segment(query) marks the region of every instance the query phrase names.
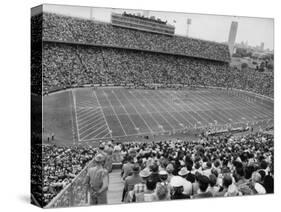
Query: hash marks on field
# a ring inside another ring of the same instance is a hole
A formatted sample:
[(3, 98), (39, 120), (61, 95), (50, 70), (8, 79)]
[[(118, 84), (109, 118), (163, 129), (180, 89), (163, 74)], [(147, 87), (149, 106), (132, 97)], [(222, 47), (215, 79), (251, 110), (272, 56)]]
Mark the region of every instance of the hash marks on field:
[(79, 142), (87, 141), (100, 138), (110, 138), (110, 132), (108, 126), (104, 117), (102, 109), (99, 104), (96, 98), (90, 90), (75, 90), (74, 93), (74, 103), (77, 123), (78, 137)]

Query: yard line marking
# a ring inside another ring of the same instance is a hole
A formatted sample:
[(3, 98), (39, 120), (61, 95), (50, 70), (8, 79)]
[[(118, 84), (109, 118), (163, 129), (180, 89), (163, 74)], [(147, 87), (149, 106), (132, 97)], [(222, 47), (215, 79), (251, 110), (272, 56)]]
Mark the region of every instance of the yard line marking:
[(88, 109), (88, 110), (84, 112), (81, 114), (82, 113), (78, 114), (78, 116), (80, 119), (87, 116), (88, 115), (92, 113), (94, 113), (98, 111), (98, 109)]
[(81, 124), (82, 127), (78, 129), (82, 129), (86, 127), (83, 126), (88, 126), (98, 122), (101, 121), (102, 121), (103, 118), (100, 114), (100, 116), (96, 118), (89, 122), (87, 122), (83, 124)]
[(108, 129), (106, 127), (105, 129), (101, 131), (97, 134), (94, 136), (97, 137), (103, 133), (106, 132), (104, 131)]
[[(146, 107), (142, 107), (147, 111), (148, 116), (149, 114), (150, 116), (157, 125), (158, 126), (162, 125), (153, 117), (153, 113), (149, 111)], [(136, 97), (134, 93), (129, 93), (140, 103), (141, 103), (137, 97)], [(137, 109), (135, 107), (134, 110), (138, 113)], [(164, 132), (164, 129), (163, 128), (159, 130), (163, 131), (161, 132)], [(150, 129), (154, 132), (151, 128)], [(130, 104), (132, 105), (131, 102)]]
[(104, 92), (105, 96), (105, 97), (111, 106), (112, 109), (121, 127), (121, 128), (126, 136), (127, 136), (127, 135), (119, 118), (112, 104), (104, 90), (101, 90)]
[[(198, 105), (194, 103), (191, 102), (192, 106), (193, 104), (196, 109), (196, 107), (198, 108), (203, 111), (201, 111), (201, 112), (205, 119), (208, 120), (209, 123), (213, 123), (214, 119), (209, 113), (211, 113), (210, 108), (208, 107), (203, 107), (202, 104), (198, 104)], [(195, 101), (197, 99), (198, 101), (198, 98), (196, 98), (195, 99), (194, 95), (191, 94), (193, 93), (191, 92), (188, 94), (191, 95), (194, 97)], [(184, 92), (179, 92), (179, 94), (184, 94)], [(199, 112), (198, 113), (199, 115)], [(196, 94), (195, 97), (196, 95), (197, 96)]]
[[(94, 134), (95, 133), (99, 130), (104, 129), (102, 128), (107, 126), (104, 124), (103, 125), (93, 131), (92, 131), (84, 136), (83, 135), (82, 140), (85, 138), (89, 137), (89, 136)], [(95, 136), (94, 137), (95, 139)]]
[[(186, 112), (186, 109), (184, 109), (188, 107), (187, 106), (184, 107), (183, 104), (186, 105), (186, 104), (178, 98), (176, 99), (180, 101), (183, 103), (178, 106), (181, 107), (183, 110), (184, 111), (196, 121), (196, 124), (201, 123), (197, 118), (192, 115), (192, 113), (190, 113)], [(189, 107), (187, 108), (192, 109), (188, 111), (194, 112), (192, 108)], [(162, 91), (166, 93), (168, 92), (166, 91)], [(200, 117), (199, 114), (198, 116)], [(169, 93), (170, 95), (170, 92)]]
[(90, 122), (95, 119), (94, 118), (93, 116), (89, 116), (87, 117), (86, 117), (82, 120), (80, 120), (78, 119), (79, 124), (82, 125), (87, 124), (87, 122)]
[[(239, 114), (242, 116), (246, 116), (250, 119), (253, 119), (253, 115), (254, 113), (250, 111), (248, 112), (250, 113), (246, 112), (241, 112), (244, 110), (250, 110), (253, 108), (249, 109), (249, 108), (244, 106), (244, 104), (239, 101), (237, 101), (232, 98), (231, 99), (232, 103), (228, 103), (228, 101), (225, 101), (224, 105), (226, 105), (225, 109), (229, 112), (227, 113), (233, 114), (232, 117), (234, 117), (235, 120), (238, 113)], [(210, 93), (211, 96), (213, 96), (216, 94)], [(235, 103), (235, 105), (233, 108), (233, 103)], [(228, 97), (229, 99), (229, 96)], [(236, 112), (233, 112), (234, 111)]]
[[(186, 117), (179, 114), (177, 109), (176, 108), (175, 104), (170, 104), (167, 102), (163, 101), (167, 106), (173, 110), (173, 112), (174, 112), (187, 122), (189, 125), (193, 126), (193, 125), (189, 120), (185, 118)], [(160, 92), (156, 92), (156, 96), (157, 94), (160, 98), (158, 99), (162, 99), (163, 96), (164, 97), (160, 90), (158, 91)], [(162, 97), (160, 96), (161, 93)], [(178, 122), (181, 123), (181, 121)], [(183, 112), (185, 112), (184, 110)]]
[[(212, 110), (214, 106), (210, 104), (208, 100), (201, 99), (199, 96), (200, 96), (200, 92), (198, 95), (193, 95), (191, 92), (191, 96), (195, 99), (199, 101), (197, 102), (201, 103), (199, 104), (203, 110), (205, 110), (214, 115), (214, 118), (212, 117), (211, 116), (212, 120), (217, 119), (221, 121), (223, 125), (224, 121), (225, 122), (222, 117), (223, 115), (224, 119), (228, 118), (226, 117), (221, 113), (222, 114), (217, 114)], [(212, 121), (212, 123), (214, 122)]]
[(268, 112), (266, 112), (259, 108), (258, 107), (256, 104), (250, 103), (245, 100), (242, 97), (241, 99), (245, 101), (242, 102), (237, 100), (240, 100), (240, 98), (234, 95), (233, 97), (234, 101), (236, 101), (242, 104), (242, 103), (248, 106), (248, 108), (249, 106), (251, 110), (254, 111), (259, 114), (264, 117), (272, 116), (272, 114), (269, 109)]
[(94, 132), (95, 131), (101, 127), (106, 125), (105, 124), (101, 122), (95, 125), (96, 126), (91, 126), (91, 127), (85, 130), (80, 134), (82, 138), (86, 133), (87, 136), (86, 132), (90, 132), (88, 131), (92, 132), (94, 128)]
[[(198, 121), (199, 120), (195, 119), (196, 118), (191, 115), (193, 114), (188, 114), (184, 108), (183, 109), (182, 105), (180, 105), (173, 103), (175, 104), (170, 104), (167, 102), (168, 105), (172, 105), (169, 107), (174, 108), (174, 112), (175, 112), (187, 122), (191, 125), (189, 126), (193, 126), (195, 125), (191, 122), (190, 121), (190, 120), (186, 118), (186, 116), (182, 114), (182, 115), (178, 113), (184, 113), (189, 117), (190, 115), (192, 119), (197, 123)], [(159, 91), (159, 95), (160, 94), (165, 97), (165, 96), (164, 93), (165, 95), (164, 91)]]
[[(192, 109), (193, 108), (185, 102), (181, 100), (181, 99), (175, 91), (172, 91), (176, 97), (176, 99), (182, 102), (184, 103), (182, 104), (184, 104), (189, 108), (193, 111), (191, 112), (193, 112), (198, 115), (201, 119), (206, 121), (206, 123), (210, 123), (210, 121), (206, 119), (206, 118), (201, 116), (196, 110)], [(194, 103), (191, 103), (193, 106), (194, 107), (196, 108), (197, 107), (192, 104)], [(201, 112), (203, 112), (202, 110)]]
[(97, 111), (95, 112), (91, 113), (93, 114), (89, 113), (87, 116), (83, 116), (83, 118), (78, 117), (79, 121), (81, 122), (88, 119), (89, 117), (92, 118), (96, 117), (96, 115), (101, 115), (99, 114), (100, 112), (101, 111)]
[[(235, 102), (236, 105), (238, 105), (238, 107), (235, 107), (238, 111), (240, 108), (250, 110), (252, 112), (250, 116), (252, 116), (254, 111), (259, 114), (261, 115), (259, 116), (266, 117), (263, 115), (268, 115), (268, 114), (264, 112), (257, 108), (255, 104), (248, 103), (245, 99), (237, 97), (234, 95), (226, 94), (226, 95), (229, 99), (230, 97), (232, 101)], [(241, 101), (242, 100), (244, 101)]]
[(157, 111), (160, 116), (165, 120), (170, 127), (170, 129), (171, 127), (174, 131), (175, 129), (172, 125), (162, 114), (159, 110), (158, 111), (156, 107), (155, 109), (155, 106), (149, 102), (149, 100), (138, 91), (137, 90), (135, 91), (139, 93), (140, 96), (141, 94), (142, 98), (143, 96), (147, 103), (148, 102), (155, 110), (156, 111)]
[[(168, 110), (165, 108), (167, 107), (162, 107), (162, 104), (158, 104), (158, 101), (156, 101), (155, 102), (154, 97), (153, 100), (155, 103), (156, 104), (157, 103), (159, 106), (160, 107), (163, 109), (164, 108), (164, 112), (165, 110), (172, 118), (173, 119), (177, 122), (177, 125), (181, 126), (179, 125), (183, 123), (176, 118), (176, 117), (171, 114), (169, 110)], [(158, 92), (154, 92), (150, 94), (152, 98), (153, 97), (158, 96), (157, 95), (157, 93)], [(168, 105), (168, 104), (161, 100), (162, 103)], [(160, 102), (161, 97), (159, 100)], [(154, 94), (156, 93), (156, 95)], [(181, 128), (183, 128), (182, 126)]]
[[(154, 132), (148, 124), (144, 119), (141, 114), (137, 109), (133, 103), (131, 103), (127, 96), (123, 93), (121, 91), (121, 95), (125, 97), (129, 103), (129, 104), (133, 106), (134, 109), (143, 121), (147, 127), (150, 131), (151, 133), (155, 133)], [(131, 92), (130, 93), (132, 96)], [(160, 124), (159, 125), (160, 127)]]
[(114, 91), (115, 90), (111, 90), (114, 92), (112, 92), (115, 97), (120, 104), (123, 108), (125, 112), (126, 112), (129, 119), (132, 123), (134, 125), (134, 129), (137, 129), (137, 126), (136, 125), (131, 118), (130, 115), (127, 110), (121, 102)]
[(102, 108), (99, 100), (97, 96), (96, 91), (93, 90), (92, 93), (93, 98), (95, 94), (96, 99), (101, 111), (105, 122), (108, 129), (108, 131), (109, 131), (111, 136), (110, 136), (112, 139), (112, 133), (110, 132), (112, 132), (108, 124), (104, 114), (103, 108)]
[[(236, 116), (238, 115), (236, 114), (240, 114), (240, 116), (244, 116), (245, 114), (240, 111), (243, 110), (244, 107), (241, 107), (233, 106), (233, 102), (232, 104), (228, 103), (229, 102), (225, 100), (225, 96), (223, 100), (222, 98), (222, 102), (220, 102), (220, 105), (216, 104), (213, 104), (217, 107), (218, 107), (222, 108), (220, 110), (227, 115), (225, 115), (229, 120), (229, 117), (237, 121), (240, 121), (240, 118)], [(217, 97), (216, 95), (217, 95), (216, 93), (212, 94), (214, 93), (209, 92), (207, 97), (205, 98), (209, 99), (214, 96)], [(233, 112), (234, 111), (236, 112)]]
[(110, 136), (110, 132), (109, 132), (104, 136), (101, 138), (106, 138), (109, 134)]
[[(240, 105), (240, 107), (236, 107), (236, 111), (240, 112), (242, 115), (247, 117), (251, 120), (253, 120), (253, 117), (256, 115), (260, 116), (260, 118), (266, 118), (271, 117), (268, 113), (263, 111), (262, 109), (258, 108), (255, 104), (249, 103), (245, 100), (242, 98), (237, 97), (232, 95), (227, 94), (228, 99), (229, 98), (231, 97), (232, 101), (235, 102), (236, 105)], [(247, 111), (242, 111), (245, 110)], [(244, 101), (241, 101), (242, 100)]]
[[(242, 113), (241, 109), (242, 110), (247, 108), (241, 106), (237, 106), (236, 103), (234, 107), (233, 104), (234, 106), (233, 102), (231, 103), (227, 102), (229, 101), (225, 99), (225, 96), (221, 103), (218, 107), (221, 107), (221, 111), (222, 110), (229, 116), (234, 119), (238, 121), (240, 121), (240, 119), (237, 119), (237, 114), (240, 114), (240, 116), (244, 116), (245, 115), (249, 117), (251, 117), (248, 114)], [(212, 95), (213, 97), (217, 94), (210, 92), (209, 93), (208, 98), (211, 98)], [(234, 111), (236, 112), (233, 112)]]
[(79, 124), (77, 120), (77, 116), (76, 105), (76, 97), (73, 91), (74, 90), (71, 91), (72, 93), (74, 104), (74, 108), (76, 121), (77, 127), (77, 131), (78, 143), (80, 141), (80, 137), (79, 130), (78, 131), (79, 127)]
[[(100, 124), (101, 122), (102, 124), (101, 120), (102, 122), (102, 119), (99, 119), (103, 117), (101, 117), (100, 118), (96, 120), (93, 122), (88, 124), (88, 123), (84, 126), (79, 129), (80, 131), (84, 131), (80, 133), (82, 134), (84, 132), (89, 129), (95, 127)], [(94, 125), (91, 124), (95, 123), (94, 124)], [(91, 127), (89, 128), (86, 127)], [(86, 130), (84, 129), (86, 128)]]
[(90, 115), (94, 112), (92, 110), (88, 110), (87, 113), (84, 114), (80, 116), (78, 112), (78, 117), (77, 115), (79, 121), (80, 119), (81, 121), (90, 117), (92, 116)]
[(88, 108), (83, 107), (79, 107), (78, 105), (77, 110), (78, 113), (83, 113), (88, 111)]

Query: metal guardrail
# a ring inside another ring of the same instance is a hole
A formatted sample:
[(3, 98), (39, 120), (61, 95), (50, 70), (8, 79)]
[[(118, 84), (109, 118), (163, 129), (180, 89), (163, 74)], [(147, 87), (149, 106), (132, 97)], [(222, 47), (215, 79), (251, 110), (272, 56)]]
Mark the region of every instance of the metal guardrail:
[(65, 207), (77, 206), (85, 204), (86, 196), (86, 188), (84, 184), (85, 177), (87, 173), (89, 167), (91, 167), (94, 163), (94, 159), (92, 159), (72, 181), (71, 183), (70, 183), (58, 193), (59, 194), (47, 204), (44, 208), (48, 208)]

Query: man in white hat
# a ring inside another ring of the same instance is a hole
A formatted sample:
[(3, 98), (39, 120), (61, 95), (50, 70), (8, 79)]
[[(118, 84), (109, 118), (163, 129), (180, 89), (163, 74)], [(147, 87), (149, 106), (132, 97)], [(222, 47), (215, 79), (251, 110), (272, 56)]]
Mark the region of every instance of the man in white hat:
[(192, 183), (186, 179), (187, 176), (189, 172), (186, 167), (183, 167), (178, 173), (181, 178), (182, 178), (182, 182), (184, 189), (183, 193), (187, 195), (191, 195), (192, 193)]
[(171, 197), (172, 200), (177, 199), (189, 199), (190, 197), (190, 196), (183, 193), (184, 189), (183, 182), (183, 178), (179, 176), (175, 176), (171, 178), (170, 184), (172, 188), (172, 192)]
[(85, 181), (85, 184), (87, 188), (86, 190), (87, 194), (89, 191), (90, 195), (90, 205), (105, 204), (107, 204), (107, 192), (109, 183), (109, 179), (108, 172), (103, 166), (105, 160), (105, 156), (103, 154), (99, 153), (94, 158), (96, 165), (96, 166), (89, 168), (88, 171)]

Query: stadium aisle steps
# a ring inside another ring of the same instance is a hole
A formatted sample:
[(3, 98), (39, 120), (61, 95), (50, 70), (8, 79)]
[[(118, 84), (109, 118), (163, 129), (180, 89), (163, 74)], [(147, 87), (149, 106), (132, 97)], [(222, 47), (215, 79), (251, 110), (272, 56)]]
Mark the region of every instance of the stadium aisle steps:
[(114, 204), (121, 203), (122, 194), (123, 188), (123, 184), (121, 181), (120, 174), (121, 176), (121, 170), (119, 169), (114, 169), (109, 175), (109, 182), (108, 199), (108, 204)]

